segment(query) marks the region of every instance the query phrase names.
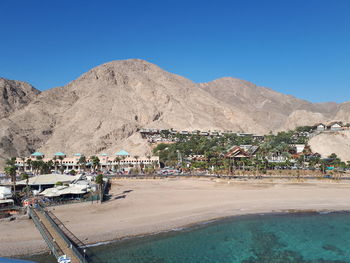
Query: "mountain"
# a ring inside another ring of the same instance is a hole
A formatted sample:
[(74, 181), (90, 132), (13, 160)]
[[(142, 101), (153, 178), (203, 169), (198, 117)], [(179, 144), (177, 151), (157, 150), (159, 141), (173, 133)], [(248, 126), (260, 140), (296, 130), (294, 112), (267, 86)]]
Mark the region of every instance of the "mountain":
[(262, 126), (267, 130), (272, 131), (290, 129), (300, 125), (310, 125), (326, 119), (332, 118), (337, 110), (337, 106), (324, 104), (313, 104), (307, 101), (299, 99), (289, 95), (285, 95), (264, 87), (257, 86), (250, 82), (232, 78), (222, 78), (208, 83), (200, 84), (201, 88), (209, 93), (214, 97), (233, 106), (242, 110), (254, 119), (255, 122)]
[(198, 84), (182, 77), (165, 71), (153, 64), (142, 60), (130, 59), (131, 60), (115, 61), (104, 64), (92, 69), (67, 85), (40, 92), (34, 90), (32, 94), (20, 97), (29, 101), (21, 106), (9, 108), (5, 118), (0, 119), (0, 160), (12, 156), (24, 156), (36, 150), (42, 151), (50, 155), (59, 150), (69, 154), (80, 152), (88, 155), (103, 152), (111, 154), (123, 148), (134, 154), (144, 154), (151, 149), (136, 131), (141, 128), (173, 128), (179, 130), (231, 130), (239, 132), (266, 133), (306, 124), (311, 125), (319, 121), (331, 120), (338, 115), (349, 110), (347, 105), (329, 104), (315, 104), (262, 87), (257, 86), (249, 82), (232, 78), (223, 78), (208, 83)]
[(19, 81), (0, 78), (0, 119), (9, 116), (13, 112), (23, 107), (33, 100), (40, 92), (40, 91), (34, 88), (34, 87), (27, 83)]

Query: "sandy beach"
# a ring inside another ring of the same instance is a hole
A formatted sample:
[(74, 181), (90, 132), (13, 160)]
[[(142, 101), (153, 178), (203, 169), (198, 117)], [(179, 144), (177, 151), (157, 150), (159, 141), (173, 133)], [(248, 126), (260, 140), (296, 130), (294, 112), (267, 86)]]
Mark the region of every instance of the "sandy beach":
[[(344, 181), (316, 180), (303, 181), (291, 180), (245, 180), (211, 179), (189, 178), (185, 179), (173, 178), (165, 179), (122, 179), (113, 181), (111, 192), (112, 199), (102, 204), (90, 202), (52, 207), (49, 209), (77, 236), (86, 243), (93, 243), (113, 240), (129, 236), (142, 235), (169, 230), (224, 217), (247, 214), (296, 211), (350, 210), (350, 182)], [(11, 256), (36, 253), (47, 251), (46, 245), (31, 220), (17, 220), (13, 221), (0, 223), (0, 256)]]

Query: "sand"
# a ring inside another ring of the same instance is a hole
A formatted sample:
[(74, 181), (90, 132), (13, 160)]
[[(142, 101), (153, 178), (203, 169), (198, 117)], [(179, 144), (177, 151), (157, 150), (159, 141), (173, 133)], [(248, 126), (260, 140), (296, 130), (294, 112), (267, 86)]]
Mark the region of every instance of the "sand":
[[(52, 207), (50, 208), (66, 225), (77, 236), (86, 243), (93, 243), (118, 239), (129, 236), (142, 235), (179, 228), (200, 222), (237, 215), (276, 212), (322, 210), (350, 210), (350, 182), (343, 181), (317, 180), (301, 181), (291, 180), (274, 180), (270, 179), (241, 181), (242, 180), (188, 178), (188, 179), (170, 178), (166, 179), (122, 179), (114, 181), (111, 190), (112, 197), (110, 201), (100, 204), (90, 202)], [(36, 253), (46, 251), (46, 246), (31, 220), (16, 220), (14, 221), (0, 223), (0, 256), (11, 256)]]

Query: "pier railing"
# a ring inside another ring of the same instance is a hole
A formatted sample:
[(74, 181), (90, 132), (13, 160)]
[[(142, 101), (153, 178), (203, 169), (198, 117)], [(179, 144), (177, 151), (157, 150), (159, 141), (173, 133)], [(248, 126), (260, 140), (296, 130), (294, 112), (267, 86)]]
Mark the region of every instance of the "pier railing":
[(50, 216), (46, 210), (39, 205), (35, 208), (38, 209), (43, 214), (53, 227), (56, 231), (62, 238), (65, 242), (68, 248), (69, 247), (71, 249), (74, 254), (79, 260), (82, 263), (88, 263), (88, 261), (85, 254), (84, 255), (84, 251), (82, 251), (70, 240), (68, 238), (62, 230), (61, 230)]
[(34, 209), (30, 208), (29, 209), (29, 214), (37, 228), (41, 234), (45, 241), (48, 246), (56, 258), (65, 254), (63, 252), (57, 245), (54, 241), (53, 237), (51, 235), (44, 225), (41, 222)]
[[(68, 229), (66, 227), (51, 211), (47, 211), (47, 213), (52, 219), (55, 223), (63, 232), (68, 238), (68, 239), (75, 244), (80, 251), (81, 249), (81, 248), (85, 247), (85, 244), (78, 238)], [(82, 253), (84, 252), (82, 251), (81, 251)]]
[(79, 259), (81, 263), (100, 263), (102, 262), (97, 255), (92, 252), (91, 249), (78, 238), (65, 226), (63, 222), (56, 217), (52, 212), (48, 211), (43, 207), (39, 205), (37, 208), (48, 220), (57, 232), (63, 239), (67, 245)]

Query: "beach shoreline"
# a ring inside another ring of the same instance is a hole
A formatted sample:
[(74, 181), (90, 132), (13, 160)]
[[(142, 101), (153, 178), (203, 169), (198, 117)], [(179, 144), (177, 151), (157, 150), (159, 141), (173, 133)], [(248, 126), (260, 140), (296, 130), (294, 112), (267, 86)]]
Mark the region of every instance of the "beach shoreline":
[[(311, 212), (319, 213), (350, 211), (350, 182), (315, 181), (299, 182), (288, 180), (254, 180), (244, 181), (220, 179), (190, 179), (169, 178), (167, 179), (121, 179), (113, 182), (111, 192), (111, 200), (102, 204), (83, 203), (66, 205), (49, 208), (67, 227), (85, 243), (93, 246), (162, 233), (191, 228), (196, 226), (240, 216), (250, 216), (264, 214), (300, 213)], [(0, 255), (8, 257), (19, 257), (48, 252), (46, 245), (30, 220), (16, 220), (10, 222), (0, 223), (0, 230), (3, 234), (0, 238)]]
[[(350, 214), (350, 210), (344, 210), (340, 211), (336, 210), (300, 210), (298, 211), (294, 210), (292, 211), (270, 212), (266, 213), (246, 214), (236, 215), (218, 218), (212, 220), (200, 222), (195, 223), (187, 225), (174, 229), (170, 229), (158, 232), (149, 233), (143, 234), (138, 235), (126, 236), (113, 240), (106, 240), (91, 244), (86, 244), (86, 247), (97, 247), (107, 245), (122, 244), (123, 242), (137, 240), (135, 239), (150, 238), (154, 236), (167, 236), (170, 234), (175, 234), (181, 232), (193, 231), (199, 229), (212, 226), (212, 225), (230, 222), (230, 221), (235, 220), (244, 220), (249, 218), (271, 216), (287, 216), (292, 215), (296, 216), (299, 215), (303, 216), (308, 215), (337, 214)], [(35, 256), (43, 256), (48, 255), (50, 251), (48, 249), (47, 251), (43, 251), (33, 254), (14, 255), (13, 258), (24, 259), (29, 259)]]

